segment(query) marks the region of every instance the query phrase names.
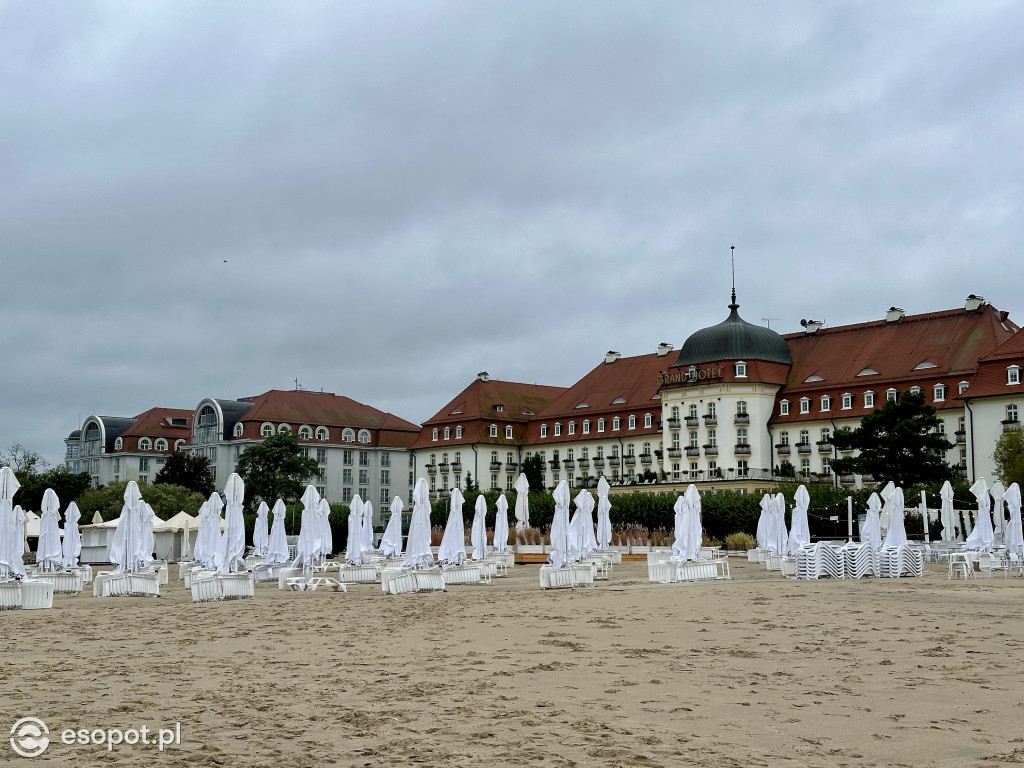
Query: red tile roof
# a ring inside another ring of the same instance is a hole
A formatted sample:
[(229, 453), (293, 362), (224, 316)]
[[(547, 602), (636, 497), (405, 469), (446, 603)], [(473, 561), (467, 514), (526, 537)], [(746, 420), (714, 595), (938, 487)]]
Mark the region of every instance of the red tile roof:
[[(193, 410), (164, 408), (151, 408), (134, 417), (134, 423), (121, 433), (122, 445), (121, 451), (138, 451), (138, 438), (147, 436), (153, 440), (163, 438), (168, 441), (168, 450), (173, 450), (174, 441), (180, 439), (190, 439), (193, 414)], [(185, 419), (185, 426), (172, 426), (171, 419)]]
[(970, 399), (986, 397), (1024, 394), (1024, 369), (1021, 374), (1021, 382), (1017, 384), (1008, 384), (1008, 367), (1015, 364), (1024, 368), (1024, 333), (1018, 332), (982, 359), (977, 372), (971, 380), (969, 387), (959, 399)]

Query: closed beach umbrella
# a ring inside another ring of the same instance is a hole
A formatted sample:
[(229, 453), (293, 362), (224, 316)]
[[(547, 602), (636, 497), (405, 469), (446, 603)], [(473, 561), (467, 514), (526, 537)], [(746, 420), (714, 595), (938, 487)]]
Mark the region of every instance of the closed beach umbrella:
[(413, 511), (406, 543), (406, 550), (403, 562), (403, 567), (423, 568), (434, 565), (434, 559), (430, 546), (430, 503), (427, 483), (424, 478), (419, 478), (416, 483), (413, 494)]
[(457, 487), (451, 490), (449, 515), (438, 553), (438, 560), (441, 564), (454, 565), (460, 565), (466, 560), (465, 545), (465, 529), (462, 509), (464, 504), (464, 496)]
[(293, 567), (312, 564), (319, 555), (321, 547), (322, 527), (317, 511), (321, 496), (311, 484), (305, 490), (301, 498), (303, 507), (300, 517), (300, 529), (296, 547), (296, 557), (293, 563)]
[(284, 523), (286, 512), (286, 504), (279, 498), (272, 509), (273, 519), (269, 536), (268, 548), (265, 557), (265, 562), (272, 564), (282, 564), (288, 562), (288, 556), (289, 552)]
[(23, 529), (24, 515), (19, 519), (15, 512), (13, 498), (20, 485), (13, 471), (7, 466), (0, 468), (0, 573), (12, 573), (24, 576), (25, 572), (22, 557), (24, 540)]
[(517, 492), (515, 508), (514, 512), (516, 520), (516, 530), (521, 531), (529, 526), (529, 505), (528, 501), (529, 483), (524, 473), (520, 473), (514, 484), (514, 488)]
[(353, 498), (350, 504), (350, 512), (348, 520), (348, 526), (346, 544), (346, 562), (353, 565), (361, 565), (363, 561), (362, 556), (362, 549), (363, 539), (362, 524), (364, 505), (361, 497), (357, 494)]
[(964, 545), (966, 550), (991, 551), (994, 545), (994, 534), (990, 512), (990, 499), (987, 484), (984, 478), (979, 478), (970, 489), (977, 499), (978, 509), (974, 527)]
[(130, 481), (127, 485), (124, 492), (124, 502), (114, 535), (111, 542), (109, 553), (110, 561), (115, 567), (117, 573), (137, 571), (137, 559), (141, 546), (141, 494), (135, 481)]
[(198, 563), (204, 563), (206, 550), (205, 537), (204, 539), (207, 524), (206, 520), (209, 516), (209, 505), (208, 501), (204, 501), (200, 507), (197, 514), (198, 520), (197, 535), (192, 554), (193, 560)]
[(581, 509), (583, 534), (582, 540), (581, 555), (584, 558), (589, 556), (598, 548), (595, 532), (593, 514), (595, 506), (595, 501), (592, 494), (586, 490), (586, 496), (584, 500), (584, 505)]
[(37, 563), (40, 570), (47, 571), (60, 570), (63, 566), (63, 554), (61, 546), (58, 522), (59, 504), (58, 496), (52, 488), (46, 488), (41, 504), (40, 530), (37, 545)]
[(65, 568), (73, 568), (78, 566), (81, 549), (81, 539), (78, 527), (78, 522), (81, 518), (81, 514), (75, 502), (71, 502), (65, 512), (64, 519), (64, 533), (62, 549), (63, 564)]
[(995, 534), (1002, 536), (1005, 527), (1004, 506), (1004, 499), (1005, 489), (1001, 482), (996, 481), (989, 490), (993, 502), (992, 509), (993, 525)]
[(143, 500), (139, 506), (140, 514), (140, 533), (138, 553), (138, 567), (142, 570), (150, 568), (154, 557), (155, 539), (153, 527), (157, 519), (151, 506)]
[(243, 510), (244, 494), (244, 482), (237, 473), (231, 473), (224, 488), (225, 506), (225, 527), (221, 538), (217, 561), (217, 566), (220, 573), (225, 574), (238, 570), (244, 570), (244, 560), (245, 538)]
[(1024, 557), (1024, 530), (1022, 530), (1021, 507), (1021, 493), (1018, 483), (1012, 483), (1006, 490), (1003, 497), (1010, 515), (1005, 536), (1005, 540), (1007, 551)]
[(768, 541), (771, 517), (770, 512), (772, 501), (770, 495), (766, 493), (762, 497), (760, 504), (761, 511), (757, 525), (756, 536), (757, 547), (765, 550), (768, 546)]
[(596, 544), (598, 549), (606, 549), (610, 546), (612, 531), (610, 517), (611, 504), (609, 498), (610, 486), (603, 474), (598, 482), (597, 523)]
[(374, 549), (373, 542), (373, 514), (374, 510), (372, 502), (366, 501), (364, 504), (361, 530), (362, 534), (362, 550), (365, 552)]
[(785, 498), (781, 492), (771, 498), (768, 550), (776, 554), (785, 554), (788, 538), (785, 521)]
[(891, 505), (892, 499), (896, 491), (896, 487), (893, 481), (889, 481), (884, 487), (880, 494), (883, 504), (880, 514), (880, 525), (883, 530), (887, 530), (890, 523)]
[(509, 531), (507, 511), (508, 507), (507, 499), (502, 491), (496, 503), (496, 511), (495, 524), (492, 543), (493, 547), (496, 552), (502, 552), (506, 551)]
[(391, 516), (382, 538), (380, 547), (382, 555), (387, 558), (401, 557), (402, 551), (401, 517), (404, 505), (400, 496), (395, 496), (392, 500), (390, 507)]
[(486, 558), (486, 499), (482, 494), (476, 499), (474, 516), (471, 528), (471, 545), (473, 548), (473, 560), (481, 560)]
[(266, 502), (261, 501), (258, 508), (253, 533), (253, 554), (262, 557), (266, 555), (269, 545), (268, 517), (269, 513), (269, 508)]
[(879, 516), (882, 505), (882, 502), (878, 494), (873, 492), (870, 496), (867, 503), (867, 510), (864, 521), (860, 526), (860, 539), (862, 544), (868, 544), (872, 549), (876, 550), (881, 547), (881, 541), (880, 520)]
[(681, 559), (685, 559), (686, 545), (686, 514), (687, 504), (684, 495), (679, 495), (674, 505), (674, 541), (672, 547), (673, 556)]
[(330, 526), (329, 518), (330, 512), (330, 503), (322, 497), (318, 503), (317, 514), (321, 527), (321, 535), (319, 556), (325, 557), (333, 553), (333, 538)]
[(949, 481), (945, 481), (941, 488), (940, 493), (941, 502), (940, 517), (943, 528), (942, 535), (943, 540), (950, 541), (958, 540), (953, 504), (954, 498), (954, 492)]
[(800, 484), (794, 495), (795, 506), (792, 513), (790, 531), (788, 541), (788, 553), (794, 556), (801, 545), (810, 543), (810, 537), (808, 519), (809, 495), (805, 486)]
[(584, 511), (588, 505), (593, 503), (592, 498), (586, 489), (582, 489), (574, 500), (576, 508), (570, 520), (568, 540), (568, 556), (570, 561), (577, 561), (582, 559), (585, 545), (587, 519), (588, 515)]
[(687, 560), (698, 560), (703, 539), (701, 498), (699, 492), (694, 484), (690, 484), (684, 495), (686, 501), (684, 527), (686, 534), (683, 555)]
[(882, 548), (891, 548), (907, 544), (904, 520), (904, 496), (901, 488), (896, 487), (891, 495), (889, 503), (890, 509), (889, 523)]
[(563, 568), (569, 563), (569, 518), (570, 492), (566, 481), (562, 480), (558, 485), (553, 493), (555, 508), (550, 531), (550, 538), (552, 551), (549, 555), (549, 563), (556, 568)]

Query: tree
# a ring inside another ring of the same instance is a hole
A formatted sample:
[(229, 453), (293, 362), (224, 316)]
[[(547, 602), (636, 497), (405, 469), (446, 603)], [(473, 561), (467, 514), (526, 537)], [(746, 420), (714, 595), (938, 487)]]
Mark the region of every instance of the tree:
[(857, 450), (859, 455), (849, 458), (836, 459), (832, 463), (833, 471), (839, 474), (854, 473), (873, 476), (879, 480), (891, 480), (897, 485), (905, 488), (939, 482), (953, 477), (953, 470), (945, 461), (945, 453), (952, 446), (944, 436), (936, 431), (940, 423), (934, 407), (926, 404), (923, 395), (908, 392), (864, 417), (857, 429), (839, 429), (833, 434), (832, 444), (841, 451)]
[(36, 473), (48, 467), (48, 462), (36, 451), (26, 448), (21, 444), (15, 441), (5, 454), (0, 454), (0, 467), (6, 466), (17, 472)]
[(246, 483), (246, 498), (248, 506), (253, 508), (261, 500), (271, 504), (279, 497), (287, 501), (299, 499), (309, 478), (317, 476), (318, 462), (302, 455), (297, 438), (289, 434), (279, 434), (269, 437), (261, 443), (249, 446), (240, 456), (235, 469)]
[[(206, 497), (189, 489), (165, 483), (158, 485), (139, 485), (142, 498), (152, 507), (156, 516), (161, 519), (167, 519), (181, 511), (192, 515), (196, 514)], [(83, 516), (83, 523), (91, 522), (93, 513), (98, 511), (104, 520), (116, 519), (120, 515), (124, 502), (124, 492), (128, 481), (118, 481), (97, 489), (88, 489), (81, 494), (76, 501)]]
[(466, 475), (465, 486), (465, 490), (467, 493), (475, 491), (479, 491), (479, 485), (476, 483), (474, 483), (471, 472), (467, 471)]
[(154, 485), (163, 484), (169, 484), (183, 487), (201, 494), (205, 497), (209, 497), (215, 490), (215, 486), (210, 461), (206, 456), (176, 451), (168, 457), (163, 466), (157, 473), (154, 479)]
[(997, 473), (1004, 486), (1008, 487), (1011, 483), (1016, 482), (1024, 487), (1024, 433), (1016, 431), (1002, 433), (996, 444), (993, 454), (993, 458)]
[(545, 471), (544, 462), (542, 458), (538, 453), (525, 459), (522, 465), (522, 470), (526, 477), (532, 491), (540, 491), (544, 490), (544, 475)]
[(16, 471), (15, 474), (21, 487), (14, 497), (14, 503), (21, 505), (24, 509), (36, 511), (40, 509), (43, 495), (48, 488), (53, 488), (63, 506), (78, 498), (90, 485), (91, 479), (87, 473), (72, 473), (64, 464), (44, 472)]

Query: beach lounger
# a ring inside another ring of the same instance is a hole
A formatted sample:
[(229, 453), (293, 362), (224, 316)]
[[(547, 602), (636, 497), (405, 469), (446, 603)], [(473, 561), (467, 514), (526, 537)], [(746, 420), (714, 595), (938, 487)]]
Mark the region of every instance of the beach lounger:
[(84, 585), (81, 572), (75, 571), (58, 571), (60, 572), (44, 573), (37, 574), (33, 579), (47, 581), (53, 584), (53, 592), (57, 594), (80, 594)]
[(482, 565), (468, 563), (457, 566), (442, 566), (441, 571), (445, 586), (459, 584), (491, 584), (490, 569)]

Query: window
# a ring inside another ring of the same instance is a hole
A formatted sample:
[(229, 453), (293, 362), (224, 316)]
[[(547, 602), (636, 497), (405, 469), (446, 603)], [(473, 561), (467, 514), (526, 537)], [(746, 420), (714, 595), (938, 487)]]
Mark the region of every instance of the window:
[(787, 400), (781, 400), (779, 404), (779, 409), (780, 415), (784, 416), (788, 416), (790, 413), (790, 402)]
[(671, 450), (680, 450), (680, 441), (678, 432), (673, 431), (671, 438)]
[(457, 426), (456, 429), (456, 439), (461, 439), (463, 436), (463, 427), (461, 426)]
[(707, 416), (714, 419), (717, 415), (717, 408), (716, 403), (713, 401), (708, 403), (707, 412)]
[(944, 421), (940, 420), (936, 428), (936, 432), (939, 434), (944, 434), (946, 433)]
[(800, 470), (802, 475), (806, 476), (810, 474), (810, 458), (802, 458), (801, 461), (801, 468)]
[(559, 423), (555, 423), (554, 426), (554, 436), (557, 436), (555, 437), (561, 436), (561, 424)]
[(744, 401), (738, 401), (736, 404), (736, 411), (737, 415), (743, 415), (747, 414), (747, 403)]
[(180, 451), (184, 449), (185, 445), (185, 439), (179, 439), (175, 441), (174, 448), (175, 451)]
[(379, 457), (380, 455), (380, 466), (385, 467), (391, 467), (390, 451), (381, 451)]
[(147, 485), (148, 483), (148, 474), (141, 474), (138, 481), (140, 485)]
[(942, 384), (936, 384), (933, 389), (933, 396), (935, 402), (940, 402), (945, 400), (946, 394), (946, 385)]
[(958, 394), (964, 393), (968, 388), (970, 382), (964, 381), (960, 381), (958, 385)]
[(274, 434), (274, 430), (273, 425), (268, 423), (264, 423), (261, 427), (261, 436), (266, 437), (272, 436)]
[(316, 429), (316, 439), (320, 441), (327, 441), (329, 438), (329, 430), (325, 427), (321, 426)]
[[(346, 504), (350, 503), (352, 499), (352, 490), (349, 486), (342, 489), (342, 502)], [(431, 478), (431, 482), (433, 483), (435, 479)]]
[(359, 437), (358, 441), (363, 444), (369, 444), (371, 441), (371, 435), (369, 431), (364, 429), (359, 432)]
[(853, 405), (853, 393), (844, 393), (842, 396), (842, 409), (845, 410), (852, 409)]
[[(342, 438), (342, 442), (353, 442), (355, 439), (355, 434), (354, 430), (350, 428), (343, 429)], [(437, 438), (437, 429), (435, 429), (433, 433), (433, 439), (436, 440)]]
[(151, 450), (151, 442), (149, 438), (144, 437), (139, 439), (138, 446), (139, 450), (143, 450), (146, 451)]
[(708, 447), (717, 447), (717, 434), (715, 429), (709, 429), (708, 432)]
[(735, 376), (738, 378), (742, 378), (747, 376), (747, 364), (743, 361), (738, 361), (735, 365)]
[(147, 456), (139, 459), (139, 472), (148, 472), (150, 468), (150, 460)]
[(1009, 422), (1014, 422), (1018, 421), (1018, 406), (1015, 404), (1010, 404), (1006, 406), (1006, 420)]
[(810, 397), (802, 397), (799, 401), (799, 412), (802, 414), (806, 414), (810, 412)]
[(503, 405), (498, 403), (495, 407), (496, 412), (503, 412)]
[(780, 445), (789, 445), (789, 435), (788, 431), (784, 431), (780, 433)]
[(694, 448), (699, 447), (698, 436), (698, 431), (689, 431), (689, 447)]
[(436, 442), (439, 438), (439, 429), (435, 428), (432, 431), (432, 441)]
[(244, 428), (242, 423), (236, 423), (233, 429), (233, 433), (234, 437), (239, 438), (243, 436), (243, 432)]
[(292, 431), (290, 425), (286, 424), (280, 424), (278, 428), (278, 433), (283, 435), (286, 434), (291, 434)]
[(653, 418), (652, 414), (648, 413), (644, 415), (644, 428), (652, 428), (653, 424)]
[(510, 440), (514, 439), (514, 434), (513, 427), (508, 424), (505, 428), (505, 439)]
[(584, 420), (582, 424), (582, 430), (583, 434), (589, 434), (590, 430), (591, 422), (588, 420)]
[(568, 423), (568, 434), (573, 436), (576, 432), (576, 424), (573, 420)]
[(325, 468), (321, 467), (317, 469), (317, 478), (321, 483), (325, 481), (326, 473)]
[(359, 451), (359, 466), (368, 466), (369, 464), (368, 457), (369, 455), (368, 451)]
[(698, 418), (698, 408), (696, 404), (690, 404), (688, 411), (688, 418), (693, 419)]
[(353, 478), (353, 470), (350, 468), (344, 468), (343, 471), (343, 484), (348, 485), (352, 484)]
[(506, 455), (506, 463), (511, 464), (514, 462), (514, 454), (511, 452), (507, 452)]
[(351, 466), (353, 462), (353, 452), (350, 448), (343, 451), (343, 464)]
[(514, 490), (514, 479), (512, 475), (506, 475), (506, 491), (510, 491)]
[(888, 402), (896, 402), (898, 393), (897, 390), (893, 388), (886, 389), (886, 397)]
[(316, 457), (318, 464), (326, 464), (327, 460), (327, 449), (323, 448), (316, 448)]
[(958, 432), (965, 432), (965, 416), (960, 416), (958, 422)]
[(542, 424), (540, 428), (540, 438), (547, 438), (548, 434), (548, 427), (546, 424)]
[(875, 404), (875, 393), (872, 391), (866, 391), (864, 394), (864, 407), (873, 408)]
[(830, 441), (830, 428), (826, 427), (825, 428), (821, 428), (820, 433), (820, 441), (824, 443)]
[(805, 430), (800, 430), (799, 435), (799, 443), (805, 445), (809, 444), (809, 430), (803, 429)]
[(380, 484), (385, 486), (390, 484), (390, 471), (382, 469), (380, 472)]
[(747, 460), (737, 460), (737, 477), (747, 477), (749, 474), (749, 466)]
[(494, 438), (498, 438), (498, 429), (496, 424), (490, 424), (489, 427), (489, 437)]
[(612, 425), (612, 430), (617, 431), (621, 429), (621, 417), (617, 416), (613, 418)]
[(498, 474), (492, 474), (491, 477), (491, 485), (490, 483), (491, 490), (496, 490), (499, 488), (498, 483)]
[(597, 422), (597, 432), (601, 433), (605, 432), (605, 428), (606, 422), (604, 418), (600, 418)]
[(1012, 385), (1019, 384), (1021, 381), (1021, 367), (1017, 365), (1010, 365), (1007, 370), (1007, 384)]
[(737, 431), (737, 445), (748, 445), (748, 434), (747, 429), (743, 428), (739, 428)]
[(630, 415), (628, 418), (628, 429), (632, 430), (636, 428), (637, 423), (637, 419), (635, 415)]
[(825, 474), (831, 474), (831, 458), (827, 457), (822, 457), (821, 461), (822, 473)]
[(451, 436), (451, 431), (450, 427), (446, 427), (444, 428), (444, 432), (443, 439), (445, 440), (449, 440)]
[(298, 437), (301, 439), (305, 439), (307, 440), (312, 439), (312, 428), (307, 425), (301, 425), (298, 431)]
[(113, 464), (113, 471), (116, 472), (120, 472), (120, 467), (121, 459), (119, 458), (115, 458)]
[(368, 484), (368, 469), (359, 469), (359, 484), (364, 485)]
[(922, 395), (922, 390), (920, 386), (915, 385), (909, 388), (908, 392), (913, 395)]
[(820, 399), (820, 405), (821, 411), (831, 411), (831, 406), (832, 398), (828, 395), (823, 395)]
[(381, 488), (380, 493), (380, 503), (383, 505), (388, 505), (390, 502), (390, 490), (387, 488)]

